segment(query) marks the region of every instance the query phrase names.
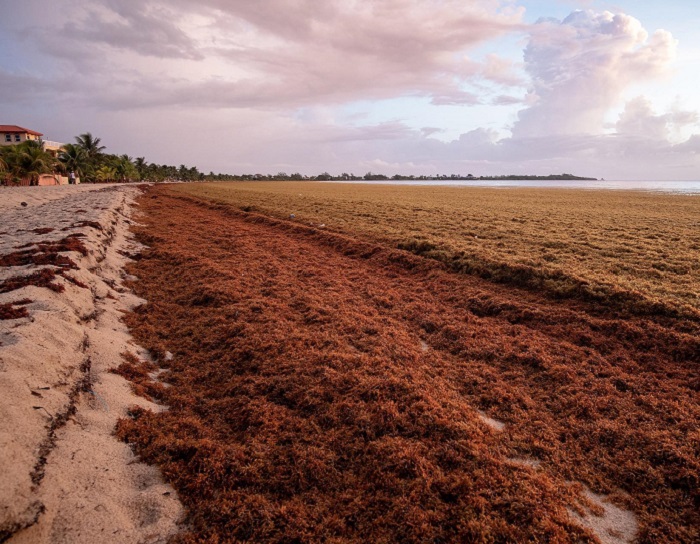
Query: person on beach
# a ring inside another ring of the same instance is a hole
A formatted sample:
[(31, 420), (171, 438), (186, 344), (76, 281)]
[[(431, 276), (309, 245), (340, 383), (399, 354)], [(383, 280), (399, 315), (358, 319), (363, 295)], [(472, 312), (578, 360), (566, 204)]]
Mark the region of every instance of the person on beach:
[(69, 175), (69, 184), (75, 184), (75, 178), (76, 180), (75, 172), (73, 171), (71, 171)]

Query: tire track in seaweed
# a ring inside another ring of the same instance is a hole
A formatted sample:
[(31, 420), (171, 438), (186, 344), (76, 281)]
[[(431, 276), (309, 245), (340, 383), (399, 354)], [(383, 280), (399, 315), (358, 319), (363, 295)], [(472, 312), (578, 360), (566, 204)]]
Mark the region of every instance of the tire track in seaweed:
[[(219, 538), (261, 542), (296, 541), (525, 541), (575, 542), (593, 539), (565, 513), (590, 489), (639, 516), (638, 542), (694, 542), (698, 537), (698, 412), (697, 341), (672, 320), (627, 319), (587, 314), (585, 304), (558, 302), (447, 272), (443, 267), (415, 256), (267, 218), (199, 205), (154, 191), (141, 200), (146, 226), (136, 230), (150, 248), (132, 270), (140, 279), (133, 288), (150, 302), (127, 318), (137, 339), (157, 355), (166, 372), (160, 376), (173, 387), (156, 389), (172, 410), (159, 414), (137, 411), (120, 425), (120, 433), (145, 458), (160, 465), (187, 504), (193, 529), (182, 542)], [(480, 412), (507, 424), (497, 433), (482, 422)], [(583, 482), (587, 488), (568, 485), (569, 480)], [(166, 349), (176, 356), (166, 362)]]

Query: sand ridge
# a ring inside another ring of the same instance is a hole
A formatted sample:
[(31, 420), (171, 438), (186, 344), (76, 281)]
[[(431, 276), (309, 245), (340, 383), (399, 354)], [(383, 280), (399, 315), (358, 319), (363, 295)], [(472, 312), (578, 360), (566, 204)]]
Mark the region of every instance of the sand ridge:
[(134, 403), (155, 411), (164, 409), (134, 395), (124, 379), (107, 371), (120, 364), (122, 352), (145, 353), (133, 342), (120, 318), (121, 312), (143, 302), (121, 286), (126, 256), (139, 250), (128, 234), (130, 210), (139, 188), (124, 186), (80, 186), (3, 189), (0, 200), (0, 257), (49, 247), (67, 239), (79, 240), (87, 255), (75, 251), (59, 253), (75, 264), (30, 264), (0, 267), (0, 282), (63, 267), (53, 281), (54, 290), (31, 285), (0, 294), (0, 304), (18, 303), (28, 316), (0, 321), (0, 470), (0, 541), (21, 542), (92, 542), (104, 538), (111, 542), (160, 542), (176, 532), (182, 509), (173, 488), (165, 484), (156, 469), (137, 462), (129, 447), (111, 436), (116, 422)]

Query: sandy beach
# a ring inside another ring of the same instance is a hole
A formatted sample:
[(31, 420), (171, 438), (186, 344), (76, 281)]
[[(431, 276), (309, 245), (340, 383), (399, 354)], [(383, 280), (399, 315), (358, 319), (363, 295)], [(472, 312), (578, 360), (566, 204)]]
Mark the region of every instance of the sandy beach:
[(700, 93), (700, 35), (688, 1), (638, 2), (631, 0), (492, 0), (144, 2), (8, 1), (0, 20), (0, 313), (0, 544), (700, 544)]
[(0, 306), (4, 311), (0, 324), (0, 484), (0, 540), (15, 543), (67, 542), (162, 542), (175, 532), (183, 511), (174, 490), (164, 483), (157, 469), (138, 462), (130, 448), (112, 435), (116, 422), (134, 404), (157, 412), (162, 408), (134, 395), (125, 379), (108, 371), (120, 364), (122, 352), (149, 356), (132, 341), (120, 318), (123, 312), (142, 302), (121, 285), (124, 278), (123, 265), (138, 248), (128, 234), (133, 201), (140, 189), (130, 186), (83, 185), (54, 187), (0, 188), (0, 259)]
[[(544, 210), (536, 193), (511, 192), (508, 199), (474, 190), (460, 203), (453, 193), (376, 192), (357, 194), (323, 185), (188, 185), (11, 188), (0, 192), (0, 448), (0, 542), (297, 542), (594, 542), (616, 544), (697, 541), (697, 404), (698, 314), (690, 291), (697, 285), (694, 267), (681, 275), (695, 245), (693, 202), (658, 196), (649, 221), (668, 224), (664, 241), (678, 239), (664, 270), (650, 276), (645, 296), (629, 290), (631, 279), (607, 272), (610, 195), (567, 192), (550, 197)], [(616, 262), (638, 272), (660, 242), (633, 234), (641, 205), (615, 217), (616, 229), (640, 247), (617, 253)], [(468, 258), (503, 274), (513, 274), (512, 281), (493, 281), (463, 267)], [(550, 262), (578, 262), (577, 275), (547, 276)], [(528, 265), (534, 284), (522, 280), (517, 254), (548, 257)], [(585, 221), (572, 222), (571, 209), (588, 208)], [(545, 219), (552, 225), (545, 240), (527, 234), (542, 230)], [(564, 289), (584, 280), (599, 290)], [(646, 195), (629, 195), (627, 203), (646, 202)], [(511, 206), (519, 197), (517, 228)], [(581, 235), (596, 244), (581, 250)]]

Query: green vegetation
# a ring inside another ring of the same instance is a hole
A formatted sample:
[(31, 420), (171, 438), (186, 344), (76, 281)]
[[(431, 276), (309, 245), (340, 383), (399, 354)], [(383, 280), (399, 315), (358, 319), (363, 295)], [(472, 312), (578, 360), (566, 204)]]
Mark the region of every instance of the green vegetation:
[(206, 177), (195, 167), (149, 164), (144, 157), (133, 158), (125, 154), (119, 155), (105, 153), (106, 146), (101, 145), (101, 139), (87, 132), (75, 137), (75, 143), (65, 144), (56, 156), (46, 151), (41, 141), (27, 141), (17, 145), (0, 147), (0, 184), (14, 185), (28, 179), (31, 185), (37, 184), (40, 176), (44, 174), (57, 174), (65, 176), (72, 172), (84, 183), (105, 182), (123, 182), (146, 181), (152, 182), (173, 181), (200, 181)]
[(460, 174), (413, 175), (396, 174), (390, 177), (383, 174), (377, 174), (370, 171), (363, 176), (359, 176), (352, 173), (343, 173), (339, 175), (332, 175), (326, 172), (313, 176), (307, 176), (297, 173), (289, 174), (285, 172), (265, 175), (261, 174), (242, 174), (238, 175), (226, 174), (215, 174), (211, 172), (203, 178), (207, 181), (331, 181), (373, 181), (396, 180), (418, 181), (445, 180), (455, 181), (464, 180), (470, 181), (487, 180), (542, 180), (546, 181), (563, 180), (573, 181), (578, 180), (595, 180), (597, 178), (581, 177), (566, 173), (543, 176), (529, 175), (475, 176), (471, 174), (464, 175)]
[(66, 172), (74, 171), (80, 177), (83, 182), (122, 182), (145, 181), (159, 182), (164, 181), (197, 181), (203, 179), (203, 175), (194, 167), (190, 168), (184, 165), (178, 167), (165, 165), (149, 164), (144, 157), (133, 158), (125, 154), (119, 155), (104, 153), (105, 147), (101, 145), (101, 139), (93, 136), (90, 132), (75, 137), (76, 144), (67, 144), (60, 153), (58, 158), (62, 166), (62, 170)]
[(12, 146), (8, 146), (0, 148), (0, 174), (5, 183), (18, 183), (23, 179), (29, 179), (31, 184), (36, 184), (40, 175), (53, 172), (55, 165), (55, 160), (49, 153), (45, 152), (39, 143), (32, 141), (28, 141), (18, 145)]

